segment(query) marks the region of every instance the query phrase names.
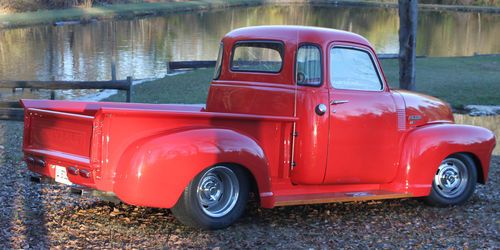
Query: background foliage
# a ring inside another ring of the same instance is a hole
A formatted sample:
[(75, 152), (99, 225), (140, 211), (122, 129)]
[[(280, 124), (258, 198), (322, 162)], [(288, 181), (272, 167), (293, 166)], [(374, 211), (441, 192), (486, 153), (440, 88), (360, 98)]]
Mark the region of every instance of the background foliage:
[(7, 12), (15, 12), (34, 11), (42, 9), (57, 9), (61, 8), (82, 7), (91, 7), (96, 4), (102, 4), (123, 3), (140, 2), (144, 2), (141, 0), (0, 0), (0, 10), (3, 10)]
[[(56, 9), (76, 7), (91, 7), (97, 5), (104, 4), (127, 3), (161, 2), (184, 1), (187, 0), (0, 0), (0, 12), (16, 12), (35, 11), (43, 9)], [(420, 0), (419, 3), (428, 4), (464, 5), (473, 5), (500, 6), (500, 0)], [(385, 2), (397, 2), (397, 0), (366, 0), (364, 1)], [(306, 3), (308, 0), (304, 0)]]

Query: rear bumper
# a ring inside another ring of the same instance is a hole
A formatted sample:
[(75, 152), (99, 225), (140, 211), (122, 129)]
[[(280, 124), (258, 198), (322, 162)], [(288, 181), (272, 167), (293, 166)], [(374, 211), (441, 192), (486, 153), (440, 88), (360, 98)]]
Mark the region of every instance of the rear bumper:
[(68, 178), (72, 185), (65, 184), (70, 188), (71, 193), (80, 196), (90, 196), (97, 197), (103, 200), (114, 202), (126, 202), (130, 204), (134, 204), (138, 203), (134, 200), (128, 202), (119, 198), (113, 191), (100, 188), (105, 181), (101, 180), (96, 183), (96, 177), (95, 172), (87, 165), (81, 165), (79, 161), (74, 161), (70, 158), (67, 159), (58, 157), (53, 157), (52, 154), (47, 154), (25, 150), (25, 154), (24, 159), (27, 164), (29, 170), (35, 174), (30, 178), (34, 182), (56, 184), (56, 167), (64, 167), (66, 170)]
[[(94, 189), (98, 189), (95, 182), (93, 170), (87, 165), (84, 165), (77, 161), (67, 160), (63, 160), (63, 158), (53, 157), (49, 154), (27, 151), (25, 149), (25, 154), (24, 159), (27, 165), (29, 170), (34, 173), (50, 178), (54, 180), (56, 176), (56, 167), (60, 166), (65, 168), (67, 173), (68, 178), (71, 183), (81, 186), (83, 186)], [(101, 190), (104, 191), (109, 191), (107, 190)]]
[(128, 192), (120, 198), (114, 193), (114, 190), (109, 190), (101, 188), (106, 183), (102, 180), (96, 179), (95, 171), (87, 165), (80, 165), (80, 162), (62, 158), (54, 157), (50, 154), (36, 152), (25, 150), (25, 154), (24, 159), (27, 164), (29, 170), (38, 176), (31, 177), (34, 182), (51, 183), (56, 183), (56, 167), (62, 167), (66, 169), (67, 176), (72, 185), (64, 183), (70, 187), (73, 194), (77, 194), (81, 196), (95, 196), (107, 201), (118, 202), (124, 202), (130, 204), (139, 204), (142, 199), (142, 195), (140, 195), (131, 200), (128, 200), (129, 196)]

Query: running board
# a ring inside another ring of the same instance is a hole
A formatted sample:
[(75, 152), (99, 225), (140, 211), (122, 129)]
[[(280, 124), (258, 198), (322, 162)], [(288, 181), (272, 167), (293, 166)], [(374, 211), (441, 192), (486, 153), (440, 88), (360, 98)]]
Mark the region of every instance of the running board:
[(391, 199), (404, 198), (408, 198), (413, 196), (407, 193), (396, 193), (388, 191), (380, 190), (375, 190), (373, 191), (351, 192), (323, 193), (317, 194), (299, 194), (279, 196), (275, 196), (275, 206), (303, 205), (314, 204), (340, 202), (362, 201), (373, 200)]

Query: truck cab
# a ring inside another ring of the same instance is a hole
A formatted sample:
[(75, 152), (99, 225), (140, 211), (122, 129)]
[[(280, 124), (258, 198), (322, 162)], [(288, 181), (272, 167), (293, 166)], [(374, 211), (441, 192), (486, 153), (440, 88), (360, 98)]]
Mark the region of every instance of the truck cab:
[(366, 39), (354, 33), (322, 28), (295, 26), (261, 26), (243, 28), (232, 31), (223, 38), (205, 107), (163, 104), (159, 105), (22, 100), (25, 110), (25, 126), (24, 151), (29, 170), (56, 180), (59, 173), (67, 183), (113, 194), (122, 201), (134, 205), (169, 208), (179, 220), (188, 225), (209, 229), (217, 229), (229, 226), (242, 214), (250, 191), (255, 192), (263, 208), (279, 206), (414, 197), (425, 197), (428, 203), (439, 206), (462, 204), (472, 195), (476, 182), (486, 183), (491, 155), (496, 142), (493, 133), (483, 128), (455, 124), (449, 105), (438, 99), (418, 93), (390, 89), (375, 51)]

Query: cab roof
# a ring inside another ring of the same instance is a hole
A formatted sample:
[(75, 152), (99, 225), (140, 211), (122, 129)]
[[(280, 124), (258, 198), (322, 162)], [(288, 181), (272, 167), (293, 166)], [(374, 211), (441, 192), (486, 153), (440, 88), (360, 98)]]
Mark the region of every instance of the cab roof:
[(274, 25), (270, 26), (255, 26), (236, 29), (226, 34), (224, 40), (228, 39), (233, 41), (246, 40), (271, 40), (294, 41), (297, 43), (304, 43), (309, 42), (314, 43), (325, 44), (333, 41), (357, 43), (371, 47), (371, 46), (367, 39), (357, 34), (350, 32), (339, 30), (326, 28), (305, 26), (281, 25)]

